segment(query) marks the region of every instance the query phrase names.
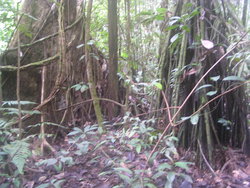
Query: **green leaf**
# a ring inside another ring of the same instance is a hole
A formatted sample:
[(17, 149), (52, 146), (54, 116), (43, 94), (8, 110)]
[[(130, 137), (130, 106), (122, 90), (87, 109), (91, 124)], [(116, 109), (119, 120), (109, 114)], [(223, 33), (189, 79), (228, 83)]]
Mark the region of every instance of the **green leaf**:
[(175, 163), (174, 162), (175, 166), (176, 166), (186, 170), (189, 170), (189, 168), (188, 164), (193, 164), (189, 162), (180, 161)]
[(156, 153), (155, 151), (149, 160), (149, 163), (152, 163), (157, 156), (159, 152), (157, 151)]
[(169, 31), (175, 29), (179, 27), (179, 25), (171, 25), (167, 27), (166, 30), (167, 31)]
[(82, 85), (80, 89), (81, 93), (82, 93), (90, 88), (86, 85)]
[(99, 148), (99, 147), (107, 142), (107, 140), (105, 140), (99, 143), (95, 146), (94, 151)]
[(132, 179), (130, 177), (123, 174), (118, 174), (122, 180), (129, 184), (130, 186), (132, 182)]
[(183, 30), (189, 33), (190, 31), (190, 27), (186, 25), (184, 25), (180, 28)]
[(229, 76), (225, 78), (221, 81), (243, 81), (241, 82), (247, 81), (245, 79), (237, 76)]
[(118, 167), (113, 169), (116, 171), (122, 171), (127, 173), (131, 175), (134, 173), (129, 169), (127, 168)]
[(164, 164), (160, 164), (157, 169), (157, 170), (162, 171), (166, 170), (164, 169), (169, 169), (169, 170), (173, 167), (171, 165), (167, 163), (162, 163)]
[(156, 15), (155, 18), (155, 19), (159, 21), (163, 21), (164, 20), (164, 16), (160, 15)]
[(166, 172), (162, 171), (160, 171), (158, 172), (151, 177), (155, 180), (157, 180), (159, 177), (164, 176), (166, 175)]
[(220, 79), (220, 75), (212, 77), (210, 77), (210, 80), (215, 81), (215, 82), (219, 80)]
[(170, 40), (171, 43), (174, 43), (179, 37), (179, 33), (178, 33), (174, 35)]
[(141, 151), (142, 146), (139, 144), (136, 146), (136, 152), (139, 154)]
[(53, 184), (55, 188), (61, 188), (61, 184), (66, 181), (64, 180), (59, 180), (54, 183)]
[(157, 82), (155, 82), (154, 85), (155, 86), (159, 89), (162, 90), (163, 88), (162, 84)]
[(21, 140), (16, 140), (18, 141), (11, 142), (10, 144), (6, 145), (3, 147), (3, 151), (4, 151), (10, 155), (11, 161), (17, 168), (19, 174), (23, 174), (23, 170), (25, 163), (26, 165), (26, 160), (31, 154), (29, 147), (29, 144)]
[(216, 121), (224, 126), (227, 126), (232, 124), (232, 122), (223, 118), (219, 118), (219, 119), (220, 120)]
[(185, 121), (191, 118), (192, 117), (189, 116), (185, 117), (181, 117), (181, 121)]
[(72, 157), (68, 157), (60, 156), (60, 160), (62, 163), (70, 165), (74, 164), (73, 159)]
[(192, 125), (197, 125), (199, 120), (199, 114), (196, 114), (192, 116), (191, 117), (190, 121)]
[(165, 184), (164, 188), (173, 188), (172, 186), (172, 182), (171, 184), (168, 180)]
[(167, 12), (167, 9), (165, 8), (158, 8), (155, 10), (159, 13), (164, 14)]
[(48, 183), (44, 183), (46, 184), (42, 184), (36, 187), (37, 188), (46, 188), (50, 187), (50, 184)]
[(187, 182), (193, 183), (193, 182), (192, 178), (188, 175), (181, 173), (180, 172), (179, 176), (184, 178)]
[(203, 85), (196, 89), (195, 92), (196, 92), (202, 89), (210, 87), (212, 87), (214, 86), (210, 84), (207, 84)]
[(168, 172), (167, 176), (167, 180), (168, 180), (164, 187), (167, 188), (172, 188), (172, 184), (175, 178), (176, 174), (175, 172)]
[(144, 183), (145, 187), (152, 188), (157, 188), (154, 184), (150, 183), (145, 183), (145, 185)]
[(210, 91), (205, 94), (208, 96), (212, 96), (216, 94), (218, 92), (216, 91)]
[(48, 166), (53, 165), (57, 163), (57, 159), (53, 158), (49, 159), (47, 159), (46, 162), (47, 167)]
[(126, 58), (128, 58), (129, 57), (127, 53), (126, 52), (122, 52), (121, 55), (121, 57)]
[(151, 11), (141, 11), (139, 15), (152, 15), (154, 13)]

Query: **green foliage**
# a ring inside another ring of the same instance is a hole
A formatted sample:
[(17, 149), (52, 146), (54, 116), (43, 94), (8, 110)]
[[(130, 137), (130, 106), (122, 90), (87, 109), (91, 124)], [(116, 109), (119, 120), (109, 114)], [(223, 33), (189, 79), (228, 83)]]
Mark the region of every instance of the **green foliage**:
[(3, 146), (2, 149), (4, 154), (8, 156), (10, 162), (14, 164), (17, 168), (18, 172), (18, 174), (23, 174), (24, 165), (26, 164), (26, 160), (31, 154), (29, 147), (29, 144), (24, 140), (18, 140), (14, 141), (9, 144)]
[(75, 89), (75, 91), (80, 91), (82, 93), (89, 89), (89, 86), (85, 84), (82, 82), (81, 83), (73, 85), (71, 88)]
[(137, 16), (138, 17), (137, 19), (141, 20), (142, 23), (148, 25), (148, 24), (152, 24), (155, 21), (163, 21), (165, 17), (167, 10), (166, 8), (157, 8), (156, 11), (151, 10), (145, 11), (140, 12)]
[(72, 146), (76, 146), (77, 150), (75, 152), (76, 155), (82, 155), (86, 154), (89, 150), (89, 146), (92, 144), (94, 144), (87, 140), (88, 136), (91, 135), (97, 135), (98, 126), (96, 125), (92, 126), (86, 126), (83, 130), (77, 127), (73, 128), (73, 131), (68, 134), (69, 138), (70, 136), (68, 143), (72, 145)]
[(0, 3), (0, 28), (1, 26), (0, 35), (0, 52), (3, 51), (7, 44), (15, 27), (15, 19), (17, 14), (16, 7), (15, 3), (11, 0), (1, 0)]
[(57, 153), (57, 156), (53, 158), (50, 158), (42, 160), (36, 163), (37, 166), (47, 166), (45, 167), (53, 166), (54, 168), (57, 172), (61, 172), (64, 168), (66, 166), (71, 166), (75, 164), (75, 163), (72, 157), (71, 156), (67, 156), (69, 155), (69, 151), (66, 151), (62, 150), (61, 152)]
[(238, 76), (229, 76), (225, 78), (221, 81), (240, 81), (242, 82), (247, 81), (245, 79)]
[(64, 179), (60, 180), (56, 179), (52, 179), (49, 183), (45, 183), (38, 186), (35, 188), (46, 188), (50, 187), (57, 188), (61, 188), (61, 184), (64, 184), (62, 183), (66, 181)]
[[(3, 101), (2, 107), (0, 110), (3, 116), (0, 120), (0, 146), (1, 144), (0, 151), (0, 175), (8, 177), (11, 180), (8, 186), (12, 184), (16, 186), (16, 187), (20, 187), (21, 183), (20, 175), (23, 175), (26, 161), (31, 154), (30, 149), (30, 145), (28, 142), (29, 136), (25, 139), (21, 140), (16, 139), (19, 137), (20, 130), (14, 126), (13, 126), (16, 122), (16, 118), (18, 114), (18, 109), (14, 107), (17, 106), (17, 101)], [(23, 110), (22, 113), (25, 114), (37, 114), (40, 112), (36, 111)], [(20, 101), (21, 105), (32, 105), (36, 103), (26, 101)]]
[(219, 118), (217, 122), (223, 126), (228, 130), (232, 129), (231, 128), (232, 122), (223, 118)]
[[(158, 187), (157, 182), (165, 182), (165, 187), (172, 187), (174, 181), (180, 178), (182, 178), (189, 182), (193, 182), (192, 181), (191, 177), (186, 174), (187, 169), (188, 170), (191, 163), (183, 161), (178, 160), (174, 157), (178, 155), (175, 145), (178, 140), (177, 138), (171, 135), (167, 135), (169, 136), (165, 136), (161, 143), (161, 150), (154, 153), (149, 162), (147, 169), (131, 168), (128, 166), (129, 162), (123, 158), (113, 158), (112, 169), (101, 173), (100, 172), (99, 176), (103, 176), (109, 174), (115, 174), (121, 179), (122, 183), (114, 187), (130, 187), (134, 188), (151, 187), (153, 188)], [(151, 126), (155, 123), (155, 119), (141, 120), (135, 117), (131, 117), (131, 114), (127, 113), (123, 118), (123, 124), (127, 124), (131, 126), (125, 130), (125, 128), (115, 133), (115, 137), (109, 137), (107, 142), (115, 143), (119, 142), (119, 148), (126, 151), (133, 152), (139, 156), (143, 153), (147, 155), (154, 145), (161, 134), (155, 129)], [(167, 159), (162, 163), (155, 165), (156, 158), (160, 155), (158, 154), (164, 155)]]

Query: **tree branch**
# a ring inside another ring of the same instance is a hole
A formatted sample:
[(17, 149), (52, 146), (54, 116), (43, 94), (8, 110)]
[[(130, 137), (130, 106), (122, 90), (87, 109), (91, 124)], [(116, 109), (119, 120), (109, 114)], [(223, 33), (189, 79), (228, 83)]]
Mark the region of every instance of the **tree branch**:
[[(20, 70), (24, 70), (29, 68), (38, 67), (44, 66), (49, 64), (50, 62), (51, 64), (51, 61), (56, 59), (60, 56), (57, 54), (56, 55), (46, 59), (39, 61), (24, 65), (20, 67)], [(17, 71), (18, 67), (9, 65), (5, 66), (0, 66), (0, 71)]]

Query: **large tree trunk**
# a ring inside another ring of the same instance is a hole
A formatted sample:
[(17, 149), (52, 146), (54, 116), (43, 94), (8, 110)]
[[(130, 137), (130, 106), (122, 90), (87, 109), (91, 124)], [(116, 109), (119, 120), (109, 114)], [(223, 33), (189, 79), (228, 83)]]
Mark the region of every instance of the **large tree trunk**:
[[(42, 66), (46, 66), (46, 70), (44, 84), (44, 100), (43, 104), (38, 105), (37, 109), (42, 110), (45, 114), (45, 121), (49, 121), (69, 125), (82, 125), (86, 122), (95, 119), (92, 102), (89, 91), (77, 91), (71, 87), (76, 84), (88, 85), (86, 70), (86, 64), (84, 60), (83, 48), (84, 40), (84, 16), (82, 12), (82, 1), (76, 0), (66, 0), (62, 1), (62, 6), (63, 14), (60, 19), (57, 5), (53, 1), (35, 0), (26, 0), (23, 4), (22, 12), (24, 13), (19, 22), (19, 30), (21, 33), (21, 50), (23, 55), (21, 59), (21, 100), (28, 100), (40, 103), (41, 94)], [(15, 32), (8, 49), (2, 56), (1, 64), (3, 97), (4, 100), (16, 100), (15, 92), (16, 86), (17, 44), (17, 36)], [(105, 97), (107, 80), (106, 82), (107, 72), (102, 67), (106, 62), (101, 52), (93, 45), (91, 45), (91, 51), (94, 55), (93, 62), (93, 72), (98, 97)]]
[[(117, 76), (118, 70), (118, 25), (117, 4), (117, 0), (108, 0), (108, 21), (109, 27), (108, 25), (109, 37), (109, 63), (108, 68), (109, 66), (108, 85), (108, 95), (109, 99), (111, 99), (115, 101), (118, 101), (118, 74)], [(108, 105), (108, 116), (110, 120), (114, 116), (118, 115), (118, 110), (117, 106), (115, 106), (113, 102)]]
[[(183, 20), (176, 24), (184, 24), (186, 27), (178, 27), (165, 33), (165, 42), (163, 46), (160, 60), (161, 66), (161, 77), (165, 92), (169, 99), (170, 106), (180, 107), (195, 85), (209, 68), (225, 54), (225, 49), (221, 46), (214, 47), (212, 50), (205, 49), (202, 45), (194, 47), (194, 44), (202, 42), (196, 38), (199, 37), (204, 40), (210, 40), (217, 44), (225, 44), (226, 47), (229, 43), (225, 35), (230, 34), (226, 24), (219, 17), (215, 11), (215, 7), (219, 8), (217, 1), (211, 1), (197, 0), (195, 6), (188, 8), (183, 5), (183, 0), (177, 2), (175, 13), (173, 16), (194, 15), (195, 7), (199, 6), (201, 7), (199, 15), (188, 18), (182, 17)], [(211, 163), (214, 161), (215, 149), (222, 146), (241, 147), (244, 137), (248, 138), (246, 111), (246, 105), (245, 101), (244, 86), (236, 90), (217, 99), (204, 108), (199, 114), (199, 119), (195, 126), (189, 121), (185, 121), (178, 129), (174, 129), (180, 140), (180, 146), (185, 147), (191, 147), (199, 153), (204, 152)], [(211, 84), (217, 90), (217, 94), (213, 96), (206, 95), (206, 89), (202, 89), (189, 97), (179, 114), (174, 117), (177, 124), (181, 117), (186, 117), (190, 116), (203, 105), (216, 96), (226, 91), (228, 87), (232, 87), (227, 83), (220, 81), (225, 77), (234, 74), (228, 61), (225, 57), (202, 81), (200, 85)], [(223, 118), (232, 124), (224, 126), (218, 121)], [(220, 80), (214, 82), (209, 78), (220, 75)], [(198, 154), (197, 161), (203, 161), (202, 156)], [(172, 115), (180, 110), (177, 108), (173, 108)], [(165, 106), (160, 98), (160, 106)], [(201, 142), (202, 151), (200, 151), (199, 144)], [(188, 3), (192, 1), (184, 1)], [(168, 122), (168, 118), (164, 119)]]

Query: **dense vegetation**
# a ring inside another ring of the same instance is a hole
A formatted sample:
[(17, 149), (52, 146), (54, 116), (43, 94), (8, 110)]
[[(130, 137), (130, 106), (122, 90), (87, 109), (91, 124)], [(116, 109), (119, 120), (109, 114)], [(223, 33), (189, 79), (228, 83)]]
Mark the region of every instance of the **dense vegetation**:
[[(234, 175), (237, 171), (249, 177), (250, 162), (245, 158), (250, 156), (249, 109), (249, 76), (250, 68), (248, 0), (241, 1), (205, 0), (180, 0), (176, 1), (166, 0), (95, 0), (60, 0), (56, 1), (26, 0), (17, 3), (11, 0), (0, 0), (0, 7), (0, 53), (0, 113), (0, 187), (162, 187), (197, 187), (209, 184), (212, 176), (214, 186), (249, 186), (250, 182), (244, 175)], [(223, 173), (231, 174), (233, 170), (234, 174), (230, 180), (223, 178)], [(237, 164), (239, 158), (243, 161)]]

